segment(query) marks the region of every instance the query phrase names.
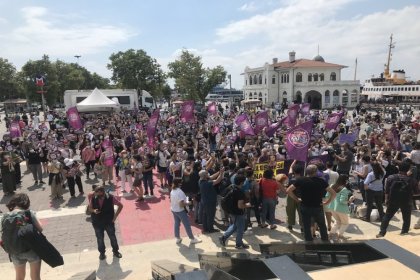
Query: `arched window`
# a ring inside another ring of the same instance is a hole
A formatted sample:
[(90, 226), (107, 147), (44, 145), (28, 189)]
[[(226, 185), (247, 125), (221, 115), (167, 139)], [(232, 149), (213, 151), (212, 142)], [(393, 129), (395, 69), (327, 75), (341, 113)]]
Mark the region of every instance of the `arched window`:
[(249, 98), (252, 98), (252, 92), (249, 92)]
[(318, 75), (316, 72), (313, 76), (314, 83), (315, 82), (319, 81), (318, 80)]
[(260, 73), (259, 78), (259, 84), (262, 84), (262, 75)]
[(289, 74), (286, 74), (286, 83), (289, 83)]
[(343, 90), (342, 95), (342, 105), (344, 106), (348, 105), (349, 98), (348, 96), (348, 92), (347, 90)]
[(312, 74), (310, 74), (312, 73), (308, 74), (308, 82), (312, 82)]
[(331, 91), (327, 90), (325, 92), (325, 102), (323, 103), (328, 104), (330, 103), (330, 92)]
[(276, 77), (274, 74), (272, 77), (272, 84), (276, 84)]
[(340, 95), (338, 90), (334, 90), (333, 95), (333, 105), (339, 105), (340, 103)]
[(282, 74), (280, 79), (281, 83), (284, 83), (284, 74)]
[(336, 73), (334, 72), (332, 72), (330, 76), (330, 80), (332, 81), (336, 81)]
[(257, 84), (257, 77), (255, 74), (254, 77), (253, 83), (256, 84)]
[(296, 82), (302, 82), (302, 73), (300, 72), (299, 71), (296, 75)]
[(259, 93), (259, 97), (262, 97), (262, 93), (260, 91)]
[(287, 96), (287, 92), (285, 90), (283, 93), (283, 96)]
[(250, 85), (254, 84), (252, 82), (252, 76), (249, 76), (249, 85)]
[(320, 81), (324, 81), (324, 75), (322, 72), (319, 76)]
[(302, 93), (299, 91), (297, 91), (296, 94), (296, 102), (298, 103), (302, 103)]

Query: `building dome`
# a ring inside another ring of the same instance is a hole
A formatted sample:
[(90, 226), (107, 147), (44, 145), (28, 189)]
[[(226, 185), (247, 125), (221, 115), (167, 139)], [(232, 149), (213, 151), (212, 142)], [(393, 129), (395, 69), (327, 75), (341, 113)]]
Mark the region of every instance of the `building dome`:
[(325, 62), (324, 58), (322, 56), (318, 55), (314, 57), (313, 60), (316, 61)]

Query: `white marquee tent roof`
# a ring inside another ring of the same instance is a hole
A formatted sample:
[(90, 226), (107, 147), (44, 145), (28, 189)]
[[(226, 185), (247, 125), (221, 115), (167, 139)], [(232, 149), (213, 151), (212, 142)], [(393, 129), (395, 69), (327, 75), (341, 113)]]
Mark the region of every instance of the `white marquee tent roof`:
[(96, 88), (95, 88), (89, 96), (82, 101), (76, 104), (78, 110), (83, 112), (84, 111), (106, 111), (113, 108), (118, 109), (120, 105), (115, 102), (104, 95), (101, 91)]

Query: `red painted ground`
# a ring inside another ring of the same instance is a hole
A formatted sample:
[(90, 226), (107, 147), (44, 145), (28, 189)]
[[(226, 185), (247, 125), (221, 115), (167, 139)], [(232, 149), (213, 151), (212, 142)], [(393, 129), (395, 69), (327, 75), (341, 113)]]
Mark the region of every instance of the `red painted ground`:
[[(174, 223), (172, 214), (170, 210), (169, 194), (164, 194), (160, 192), (160, 187), (155, 185), (154, 193), (156, 197), (140, 202), (136, 202), (137, 196), (126, 194), (120, 199), (124, 206), (124, 207), (117, 220), (119, 224), (123, 245), (129, 245), (147, 242), (156, 241), (174, 238)], [(190, 219), (192, 229), (194, 234), (200, 233), (201, 229), (196, 227), (192, 219)], [(181, 236), (186, 238), (186, 234), (182, 224), (181, 223)], [(117, 196), (121, 196), (121, 194), (118, 181), (118, 186), (115, 195)], [(126, 184), (126, 188), (128, 191), (128, 187)]]

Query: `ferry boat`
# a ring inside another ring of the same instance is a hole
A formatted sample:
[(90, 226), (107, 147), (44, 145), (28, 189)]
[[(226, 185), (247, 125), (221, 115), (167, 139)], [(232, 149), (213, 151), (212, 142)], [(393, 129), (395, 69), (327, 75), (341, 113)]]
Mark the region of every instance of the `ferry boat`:
[(405, 70), (395, 70), (390, 73), (390, 62), (392, 54), (392, 49), (396, 46), (393, 42), (393, 37), (391, 34), (390, 40), (387, 63), (386, 62), (384, 71), (379, 78), (373, 78), (366, 80), (361, 93), (362, 96), (366, 101), (371, 100), (379, 100), (377, 99), (399, 102), (409, 102), (420, 103), (420, 81), (415, 82), (406, 80), (405, 74)]

